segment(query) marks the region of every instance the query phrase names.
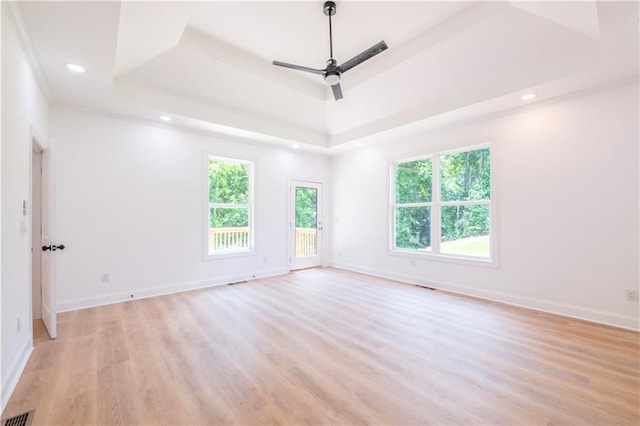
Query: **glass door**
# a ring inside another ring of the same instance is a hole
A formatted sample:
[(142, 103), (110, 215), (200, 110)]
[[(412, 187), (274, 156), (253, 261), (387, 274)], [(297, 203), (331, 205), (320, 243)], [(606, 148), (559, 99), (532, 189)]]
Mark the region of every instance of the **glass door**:
[(313, 182), (292, 181), (290, 186), (291, 206), (290, 232), (291, 240), (291, 270), (301, 269), (321, 266), (321, 240), (322, 229), (321, 214), (321, 184)]

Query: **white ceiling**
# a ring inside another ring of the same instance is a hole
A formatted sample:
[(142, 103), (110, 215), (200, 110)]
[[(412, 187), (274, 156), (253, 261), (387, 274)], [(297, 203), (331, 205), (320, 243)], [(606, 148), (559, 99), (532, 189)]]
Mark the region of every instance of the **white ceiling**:
[[(173, 124), (271, 143), (299, 143), (311, 149), (333, 152), (352, 145), (356, 141), (379, 139), (438, 123), (473, 117), (522, 105), (520, 95), (531, 90), (539, 93), (538, 101), (638, 74), (638, 2), (455, 2), (339, 1), (333, 21), (334, 54), (339, 64), (384, 39), (390, 48), (342, 76), (343, 99), (336, 102), (320, 76), (272, 66), (273, 59), (322, 69), (328, 56), (328, 19), (322, 12), (323, 1), (273, 2), (19, 2), (16, 13), (24, 26), (54, 103), (159, 121), (161, 113), (174, 117)], [(86, 66), (87, 72), (77, 76), (64, 67), (71, 62)]]

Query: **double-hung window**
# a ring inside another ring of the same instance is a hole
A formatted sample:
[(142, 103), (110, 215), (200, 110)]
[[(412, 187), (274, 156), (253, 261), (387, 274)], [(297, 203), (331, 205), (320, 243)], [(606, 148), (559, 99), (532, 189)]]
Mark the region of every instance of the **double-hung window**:
[(423, 158), (417, 160), (395, 163), (394, 168), (394, 202), (392, 206), (394, 219), (394, 247), (400, 249), (431, 251), (432, 247), (432, 237), (431, 233), (433, 198), (433, 158)]
[(224, 254), (239, 252), (250, 252), (253, 248), (253, 228), (252, 224), (253, 208), (253, 163), (248, 161), (222, 158), (209, 156), (208, 161), (208, 251), (208, 255)]
[(492, 259), (491, 234), (491, 172), (490, 149), (487, 145), (455, 152), (439, 153), (419, 158), (392, 163), (391, 207), (392, 241), (392, 250), (400, 252), (417, 253), (488, 260)]

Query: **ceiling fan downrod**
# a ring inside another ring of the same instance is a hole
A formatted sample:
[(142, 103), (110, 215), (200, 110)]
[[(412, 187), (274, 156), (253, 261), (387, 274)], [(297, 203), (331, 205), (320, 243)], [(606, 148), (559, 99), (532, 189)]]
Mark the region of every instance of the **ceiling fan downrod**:
[[(337, 62), (333, 56), (332, 31), (332, 23), (331, 18), (336, 12), (336, 6), (335, 2), (331, 1), (327, 1), (324, 3), (323, 10), (324, 14), (329, 17), (329, 27), (330, 49), (330, 58), (327, 60), (326, 65), (325, 82), (331, 86), (334, 86), (340, 83), (341, 72), (337, 70)], [(342, 96), (341, 91), (339, 96)]]
[(336, 12), (336, 6), (335, 2), (331, 1), (327, 1), (324, 3), (323, 10), (324, 14), (329, 17), (329, 27), (330, 49), (330, 59), (334, 59), (333, 57), (332, 34), (332, 25), (331, 18)]

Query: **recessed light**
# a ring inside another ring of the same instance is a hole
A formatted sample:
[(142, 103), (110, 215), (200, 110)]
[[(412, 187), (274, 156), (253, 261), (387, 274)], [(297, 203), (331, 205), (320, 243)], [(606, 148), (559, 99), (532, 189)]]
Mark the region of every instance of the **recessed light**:
[(361, 147), (365, 145), (361, 142), (357, 142), (355, 145), (357, 146), (355, 147)]
[(168, 121), (167, 122), (172, 120), (173, 119), (169, 116), (163, 115), (159, 117), (161, 118), (160, 119), (164, 121)]
[(293, 144), (290, 146), (294, 149), (298, 149), (299, 147), (299, 145), (297, 144)]
[(83, 73), (86, 71), (85, 68), (79, 65), (70, 63), (66, 65), (69, 70), (79, 73)]
[(535, 93), (528, 93), (524, 95), (520, 98), (524, 101), (528, 101), (533, 99), (538, 95)]

